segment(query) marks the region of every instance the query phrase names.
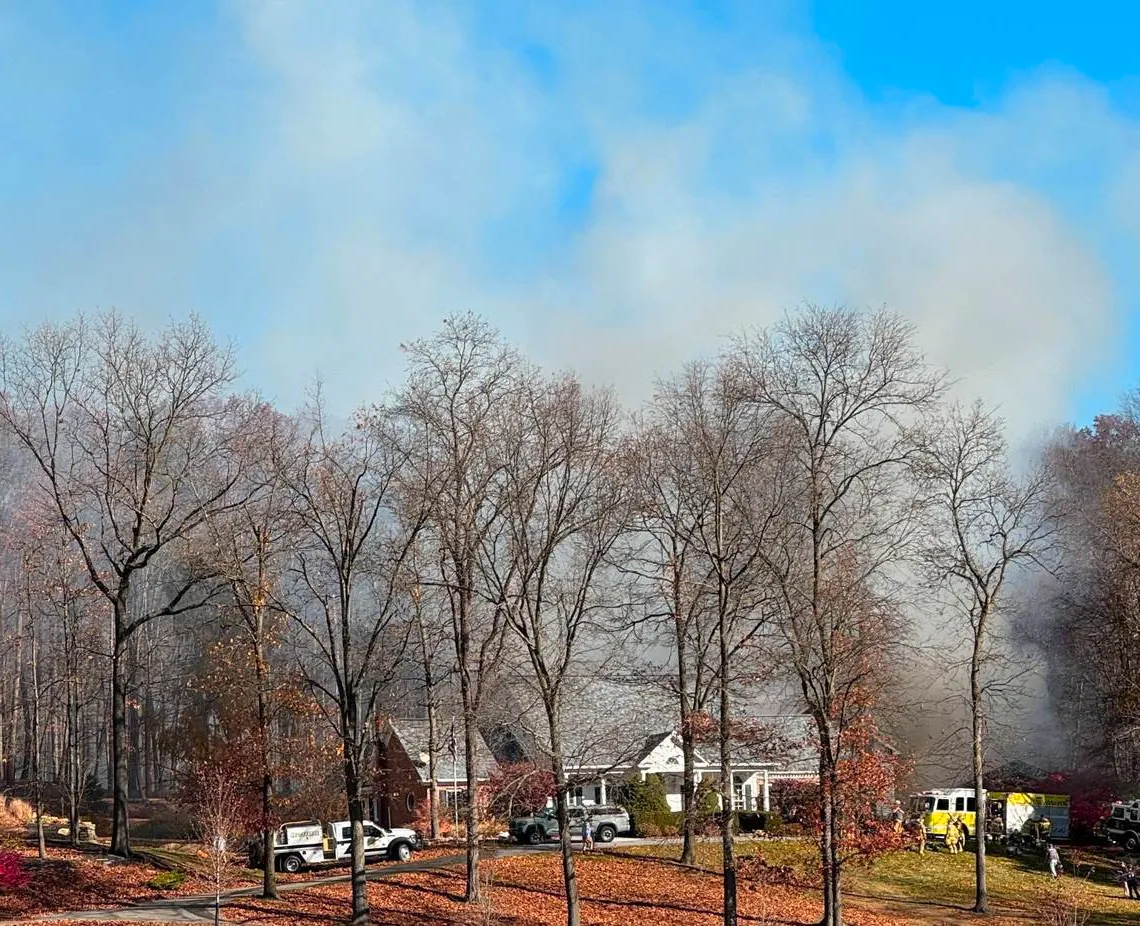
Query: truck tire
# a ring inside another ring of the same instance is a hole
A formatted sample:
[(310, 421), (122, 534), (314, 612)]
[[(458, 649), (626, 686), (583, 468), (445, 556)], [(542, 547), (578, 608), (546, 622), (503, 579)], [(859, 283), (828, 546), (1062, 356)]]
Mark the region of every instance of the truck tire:
[(393, 860), (402, 862), (408, 860), (412, 854), (411, 846), (408, 842), (401, 840), (389, 847), (389, 857)]
[(1140, 836), (1135, 832), (1128, 832), (1124, 839), (1124, 847), (1130, 852), (1135, 852), (1140, 849)]
[(280, 863), (281, 868), (285, 873), (294, 874), (300, 872), (303, 866), (303, 861), (299, 855), (291, 854), (284, 857)]
[(609, 843), (613, 841), (617, 834), (616, 828), (611, 824), (603, 824), (597, 828), (596, 834), (596, 838), (599, 843)]
[(539, 845), (545, 842), (546, 837), (544, 832), (539, 826), (531, 826), (526, 833), (526, 841), (532, 845)]

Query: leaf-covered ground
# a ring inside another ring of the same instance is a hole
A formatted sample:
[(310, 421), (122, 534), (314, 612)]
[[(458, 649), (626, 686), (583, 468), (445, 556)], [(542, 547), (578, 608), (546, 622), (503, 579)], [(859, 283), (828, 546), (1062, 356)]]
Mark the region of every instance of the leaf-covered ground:
[[(464, 872), (460, 868), (399, 875), (368, 886), (375, 925), (443, 926), (483, 926), (560, 926), (565, 920), (560, 861), (553, 852), (493, 860), (487, 867), (486, 903), (477, 907), (463, 903)], [(584, 926), (713, 926), (721, 921), (722, 880), (711, 873), (684, 870), (649, 861), (599, 855), (580, 859), (578, 869)], [(272, 926), (303, 923), (312, 926), (330, 926), (343, 922), (348, 900), (347, 885), (337, 885), (305, 890), (277, 903), (243, 899), (227, 907), (226, 917), (234, 922)], [(740, 900), (742, 923), (808, 924), (817, 922), (822, 909), (812, 893), (793, 888), (742, 885)], [(848, 920), (854, 926), (901, 926), (909, 920), (854, 907)]]
[(164, 873), (161, 869), (144, 862), (124, 862), (105, 856), (52, 847), (46, 860), (37, 859), (33, 850), (21, 847), (14, 850), (24, 857), (24, 867), (31, 879), (26, 886), (14, 891), (0, 891), (0, 922), (60, 911), (102, 909), (136, 902), (205, 893), (212, 889), (208, 883), (193, 876), (186, 877), (178, 886), (161, 889), (148, 886), (149, 881)]
[[(379, 926), (560, 926), (564, 921), (560, 860), (553, 852), (494, 859), (486, 864), (485, 903), (476, 907), (463, 903), (464, 873), (462, 867), (393, 875), (368, 885), (374, 921)], [(602, 853), (577, 859), (584, 926), (713, 926), (720, 921), (722, 881), (717, 873), (683, 868), (660, 859)], [(966, 919), (972, 884), (973, 855), (896, 853), (850, 875), (846, 921), (854, 926), (956, 926)], [(1068, 875), (1055, 885), (1035, 860), (993, 857), (990, 866), (991, 889), (997, 916), (987, 921), (992, 926), (1140, 926), (1140, 902), (1127, 900), (1105, 871)], [(145, 886), (158, 870), (146, 864), (106, 865), (97, 858), (57, 852), (59, 862), (18, 897), (0, 895), (0, 921), (53, 911), (103, 908), (127, 903), (210, 891), (202, 879), (190, 878), (174, 891), (156, 891)], [(253, 898), (234, 899), (225, 908), (226, 921), (260, 926), (331, 926), (345, 922), (349, 904), (347, 883), (291, 891), (276, 903)], [(814, 924), (822, 912), (814, 888), (743, 881), (739, 892), (742, 924)], [(810, 846), (775, 842), (741, 847), (765, 855), (772, 865), (807, 865)], [(700, 860), (709, 866), (720, 863), (715, 846), (703, 847)], [(638, 848), (640, 854), (673, 855), (676, 845)], [(242, 872), (245, 882), (256, 873)]]

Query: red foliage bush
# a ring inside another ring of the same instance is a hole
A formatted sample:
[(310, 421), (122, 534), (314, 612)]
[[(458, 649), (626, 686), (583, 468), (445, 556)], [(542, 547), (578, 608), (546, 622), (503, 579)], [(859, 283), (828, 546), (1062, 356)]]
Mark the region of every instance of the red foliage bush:
[(554, 795), (556, 790), (553, 774), (548, 770), (527, 762), (501, 765), (483, 789), (483, 797), (487, 802), (493, 816), (505, 819), (521, 814), (532, 813), (543, 808)]
[(1111, 802), (1117, 798), (1116, 790), (1103, 776), (1062, 772), (1054, 772), (1033, 783), (1025, 790), (1055, 794), (1068, 794), (1070, 798), (1070, 833), (1073, 838), (1087, 838), (1092, 835), (1096, 826), (1108, 813)]
[(13, 852), (0, 852), (0, 890), (7, 891), (12, 891), (20, 889), (26, 886), (30, 880), (30, 876), (24, 867), (20, 856)]

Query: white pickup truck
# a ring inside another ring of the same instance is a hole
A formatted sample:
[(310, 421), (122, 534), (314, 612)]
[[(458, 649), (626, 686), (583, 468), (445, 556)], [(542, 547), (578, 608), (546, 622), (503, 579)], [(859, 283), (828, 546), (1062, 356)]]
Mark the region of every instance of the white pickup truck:
[[(347, 863), (351, 856), (351, 821), (340, 821), (323, 824), (318, 821), (288, 822), (278, 827), (274, 839), (275, 864), (278, 870), (293, 873), (309, 867)], [(385, 858), (406, 861), (421, 843), (419, 833), (410, 829), (384, 829), (365, 819), (363, 823), (365, 859), (369, 861)], [(259, 840), (250, 845), (250, 867), (261, 867), (262, 846)]]

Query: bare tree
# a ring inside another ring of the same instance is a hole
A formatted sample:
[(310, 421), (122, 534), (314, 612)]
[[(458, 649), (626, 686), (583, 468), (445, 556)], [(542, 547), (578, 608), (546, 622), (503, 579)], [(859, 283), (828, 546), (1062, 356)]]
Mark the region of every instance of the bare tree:
[(510, 405), (512, 424), (507, 460), (500, 475), (503, 516), (498, 529), (486, 536), (482, 560), (493, 595), (529, 662), (532, 680), (545, 715), (559, 826), (568, 926), (579, 926), (580, 910), (568, 810), (570, 779), (567, 772), (564, 722), (568, 678), (589, 668), (588, 633), (620, 605), (606, 561), (616, 540), (628, 523), (628, 492), (620, 466), (619, 411), (609, 395), (586, 393), (577, 380), (569, 376), (546, 380), (534, 375), (519, 389)]
[(243, 805), (239, 786), (223, 766), (211, 766), (197, 770), (193, 786), (196, 798), (195, 827), (207, 858), (209, 872), (214, 888), (214, 926), (219, 926), (221, 919), (222, 892), (225, 878), (235, 856), (236, 842), (242, 831), (241, 812)]
[(403, 441), (388, 410), (379, 407), (340, 437), (327, 433), (327, 417), (318, 400), (312, 411), (309, 436), (298, 457), (283, 469), (299, 530), (292, 569), (296, 599), (289, 612), (317, 656), (307, 674), (310, 684), (324, 695), (331, 707), (327, 715), (342, 743), (345, 787), (351, 831), (352, 923), (369, 922), (363, 831), (365, 786), (371, 780), (370, 751), (378, 699), (400, 673), (410, 630), (403, 594), (412, 579), (410, 557), (429, 510), (430, 496), (405, 491), (401, 481), (407, 459)]
[(262, 864), (262, 897), (277, 898), (273, 824), (274, 781), (272, 747), (275, 683), (270, 651), (280, 641), (285, 614), (280, 602), (281, 581), (298, 529), (291, 515), (293, 502), (285, 475), (290, 457), (296, 452), (295, 423), (263, 404), (250, 417), (250, 425), (241, 450), (248, 455), (248, 490), (239, 506), (209, 517), (199, 557), (227, 588), (229, 595), (222, 608), (223, 617), (234, 621), (252, 656), (256, 705), (256, 734), (260, 765)]
[(400, 411), (409, 422), (413, 441), (409, 451), (419, 471), (438, 479), (438, 491), (433, 488), (429, 534), (438, 575), (423, 580), (444, 590), (447, 598), (463, 722), (465, 764), (469, 796), (465, 812), (467, 868), (466, 899), (471, 903), (479, 899), (479, 811), (476, 799), (479, 768), (478, 741), (482, 704), (503, 650), (505, 621), (502, 607), (495, 605), (481, 584), (480, 557), (483, 544), (501, 518), (497, 481), (505, 462), (503, 435), (507, 427), (507, 409), (523, 360), (500, 340), (498, 333), (477, 317), (466, 315), (446, 319), (441, 332), (432, 338), (403, 346), (411, 367), (399, 401)]
[(61, 521), (80, 552), (90, 580), (110, 606), (113, 631), (111, 662), (111, 772), (113, 799), (111, 852), (129, 855), (127, 704), (128, 679), (125, 670), (136, 632), (159, 617), (181, 615), (199, 606), (203, 575), (192, 569), (152, 596), (145, 608), (134, 608), (133, 588), (154, 568), (168, 568), (184, 555), (206, 517), (235, 503), (233, 492), (242, 471), (242, 458), (235, 450), (235, 435), (242, 431), (239, 409), (225, 400), (224, 392), (234, 381), (233, 355), (218, 346), (200, 320), (171, 325), (153, 341), (112, 313), (89, 324), (83, 317), (62, 326), (46, 325), (28, 334), (21, 343), (3, 346), (3, 395), (0, 418), (34, 460)]
[(688, 489), (691, 481), (693, 448), (669, 419), (652, 411), (637, 437), (630, 473), (638, 494), (630, 536), (630, 548), (621, 559), (623, 571), (636, 577), (646, 589), (646, 619), (652, 627), (662, 622), (667, 626), (663, 633), (672, 652), (672, 673), (665, 676), (666, 689), (677, 698), (683, 765), (682, 792), (683, 810), (681, 863), (695, 864), (695, 832), (698, 813), (696, 773), (696, 722), (704, 715), (717, 688), (716, 659), (716, 622), (707, 567), (694, 548), (694, 529)]
[(823, 877), (824, 926), (842, 924), (842, 864), (837, 801), (840, 793), (839, 765), (846, 732), (864, 718), (898, 632), (893, 610), (882, 603), (891, 586), (891, 568), (910, 549), (916, 525), (913, 480), (908, 479), (908, 466), (915, 452), (909, 428), (935, 405), (944, 388), (941, 376), (931, 373), (913, 346), (912, 328), (896, 316), (808, 306), (767, 332), (739, 337), (735, 355), (750, 398), (767, 413), (783, 444), (779, 471), (786, 482), (783, 524), (766, 544), (765, 560), (779, 596), (779, 627), (803, 700), (815, 723), (818, 740), (821, 799), (820, 859)]
[(450, 665), (440, 665), (449, 644), (449, 622), (441, 612), (440, 589), (426, 588), (418, 581), (427, 574), (418, 556), (413, 558), (412, 573), (416, 577), (410, 593), (412, 604), (412, 621), (414, 626), (416, 649), (422, 675), (422, 692), (427, 721), (427, 738), (429, 793), (429, 831), (432, 839), (438, 839), (440, 834), (440, 809), (439, 768), (441, 735), (439, 711), (443, 687), (450, 673)]
[(731, 697), (739, 682), (736, 658), (742, 649), (754, 643), (764, 627), (763, 549), (767, 532), (780, 508), (780, 482), (768, 478), (770, 445), (766, 414), (741, 389), (738, 369), (731, 362), (690, 364), (676, 380), (659, 386), (657, 401), (677, 437), (688, 449), (689, 472), (680, 479), (690, 541), (708, 585), (715, 630), (715, 658), (719, 749), (721, 772), (721, 830), (723, 863), (724, 923), (731, 926), (737, 921), (737, 890), (734, 840), (735, 794), (732, 766), (733, 716)]
[(1048, 473), (1042, 467), (1019, 479), (1011, 474), (1002, 422), (977, 403), (967, 409), (954, 405), (934, 428), (915, 464), (929, 494), (927, 500), (931, 521), (921, 557), (935, 588), (944, 593), (956, 627), (968, 633), (969, 701), (971, 724), (971, 752), (976, 811), (975, 912), (988, 913), (985, 842), (986, 806), (983, 777), (985, 736), (987, 724), (986, 674), (993, 623), (1006, 607), (1008, 580), (1016, 570), (1043, 566), (1056, 543), (1056, 524), (1044, 505), (1051, 491)]

